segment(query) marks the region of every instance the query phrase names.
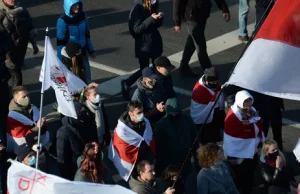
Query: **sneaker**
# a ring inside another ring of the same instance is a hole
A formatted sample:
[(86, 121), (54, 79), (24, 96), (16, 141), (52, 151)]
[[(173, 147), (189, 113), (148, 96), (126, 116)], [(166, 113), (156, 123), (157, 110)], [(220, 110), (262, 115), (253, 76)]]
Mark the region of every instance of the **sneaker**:
[(124, 99), (129, 101), (130, 99), (129, 94), (130, 90), (130, 86), (129, 88), (127, 84), (126, 85), (126, 80), (121, 80), (121, 91), (124, 98)]
[(197, 73), (193, 72), (190, 68), (185, 68), (187, 69), (179, 69), (179, 71), (182, 76), (191, 77), (197, 77), (198, 79), (199, 75)]
[(248, 35), (244, 36), (238, 36), (238, 39), (243, 42), (248, 42), (249, 40), (249, 39)]

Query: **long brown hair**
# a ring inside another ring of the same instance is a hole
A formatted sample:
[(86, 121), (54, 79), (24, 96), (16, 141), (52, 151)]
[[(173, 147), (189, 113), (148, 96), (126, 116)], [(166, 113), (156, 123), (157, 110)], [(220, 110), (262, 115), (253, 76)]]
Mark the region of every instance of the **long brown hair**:
[[(155, 11), (153, 5), (151, 4), (151, 0), (143, 0), (143, 6), (146, 11), (151, 14)], [(155, 6), (158, 7), (159, 1), (160, 0), (156, 0)]]
[(86, 145), (83, 152), (83, 158), (81, 162), (80, 169), (81, 167), (80, 171), (84, 177), (90, 177), (94, 183), (104, 183), (103, 180), (103, 171), (102, 152), (99, 146), (96, 142), (92, 142), (87, 144)]
[(85, 71), (84, 63), (83, 58), (83, 56), (75, 56), (71, 58), (72, 62), (72, 68), (71, 66), (72, 72), (72, 73), (79, 77), (81, 79), (86, 82)]

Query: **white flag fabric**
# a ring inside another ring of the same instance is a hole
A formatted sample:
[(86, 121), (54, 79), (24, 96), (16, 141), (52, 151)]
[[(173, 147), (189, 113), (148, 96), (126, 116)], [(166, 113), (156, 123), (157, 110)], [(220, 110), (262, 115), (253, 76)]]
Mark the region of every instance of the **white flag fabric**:
[(299, 13), (300, 7), (300, 0), (277, 0), (272, 10), (254, 39), (237, 65), (227, 84), (231, 84), (272, 96), (289, 99), (300, 100), (300, 78), (299, 74), (300, 70), (300, 17)]
[(42, 93), (46, 90), (51, 86), (55, 91), (57, 102), (61, 113), (66, 116), (72, 117), (76, 119), (77, 117), (71, 95), (71, 93), (75, 91), (80, 88), (84, 88), (86, 85), (81, 79), (76, 76), (69, 70), (67, 68), (58, 58), (51, 44), (50, 40), (47, 35), (45, 38), (45, 50), (43, 62), (41, 70), (39, 79), (42, 83), (42, 87), (41, 91)]
[(43, 172), (30, 167), (18, 162), (11, 160), (9, 160), (12, 164), (8, 170), (7, 186), (9, 194), (98, 194), (102, 193), (117, 194), (135, 194), (134, 192), (118, 185), (111, 185), (99, 184), (80, 182), (75, 182), (63, 179), (59, 177), (53, 175), (47, 174)]

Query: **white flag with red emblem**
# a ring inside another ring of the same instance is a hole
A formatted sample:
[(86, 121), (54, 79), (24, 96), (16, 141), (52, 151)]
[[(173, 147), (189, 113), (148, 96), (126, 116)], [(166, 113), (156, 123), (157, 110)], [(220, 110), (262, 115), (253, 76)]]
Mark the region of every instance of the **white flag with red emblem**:
[(45, 49), (43, 62), (41, 70), (39, 79), (42, 83), (42, 87), (41, 92), (42, 93), (46, 90), (51, 86), (55, 91), (57, 102), (61, 113), (66, 116), (72, 117), (76, 119), (77, 116), (72, 98), (71, 93), (81, 88), (84, 88), (86, 85), (81, 79), (76, 76), (69, 70), (67, 68), (58, 58), (53, 48), (48, 35), (45, 38)]
[(300, 100), (300, 78), (299, 74), (300, 70), (300, 7), (300, 0), (277, 0), (273, 8), (259, 31), (241, 59), (238, 63), (228, 82), (227, 83), (249, 89), (264, 94), (282, 98)]
[(49, 174), (43, 172), (30, 167), (24, 164), (14, 161), (10, 159), (11, 165), (8, 170), (7, 185), (8, 194), (62, 194), (98, 194), (102, 193), (117, 194), (135, 194), (135, 192), (118, 185), (113, 185), (99, 184), (84, 182), (71, 181)]

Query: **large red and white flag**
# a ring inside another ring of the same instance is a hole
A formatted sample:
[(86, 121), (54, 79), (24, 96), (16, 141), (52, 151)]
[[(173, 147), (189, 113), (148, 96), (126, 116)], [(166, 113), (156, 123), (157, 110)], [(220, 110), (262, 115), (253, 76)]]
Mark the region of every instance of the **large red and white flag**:
[(43, 194), (41, 193), (50, 194), (97, 194), (101, 193), (118, 194), (135, 194), (134, 192), (118, 185), (114, 185), (98, 184), (83, 182), (70, 181), (53, 175), (44, 173), (45, 172), (40, 171), (21, 163), (12, 160), (8, 160), (12, 163), (8, 171), (7, 184), (8, 194)]
[(109, 147), (109, 152), (108, 157), (114, 164), (118, 171), (120, 176), (127, 182), (135, 165), (138, 155), (140, 144), (144, 141), (149, 145), (153, 153), (155, 149), (154, 146), (153, 134), (151, 126), (149, 121), (145, 117), (146, 127), (145, 131), (142, 137), (120, 120), (118, 120), (118, 123), (113, 135), (111, 143)]
[(227, 84), (232, 84), (268, 95), (289, 99), (300, 100), (300, 78), (299, 74), (300, 70), (300, 0), (277, 0), (272, 10), (259, 31), (234, 70)]
[(42, 93), (46, 90), (51, 86), (54, 90), (56, 95), (57, 102), (61, 113), (66, 116), (77, 118), (77, 116), (73, 102), (71, 94), (75, 91), (86, 86), (86, 84), (79, 78), (70, 71), (58, 58), (53, 48), (48, 35), (45, 38), (45, 50), (43, 62), (40, 74), (39, 81), (42, 82), (42, 86), (41, 91)]

